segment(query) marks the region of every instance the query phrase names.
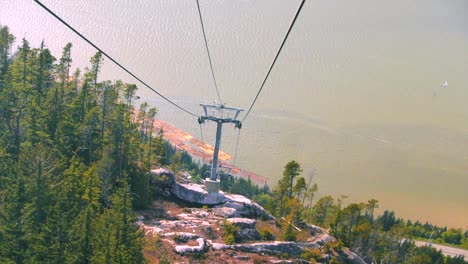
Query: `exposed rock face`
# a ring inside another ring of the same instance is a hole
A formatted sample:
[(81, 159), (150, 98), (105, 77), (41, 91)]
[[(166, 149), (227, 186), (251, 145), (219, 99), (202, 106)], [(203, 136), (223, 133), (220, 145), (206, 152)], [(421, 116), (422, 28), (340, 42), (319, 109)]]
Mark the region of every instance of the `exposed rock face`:
[[(275, 218), (267, 212), (260, 205), (241, 195), (230, 194), (226, 194), (220, 191), (219, 193), (209, 193), (203, 189), (202, 185), (194, 184), (187, 184), (175, 183), (171, 189), (171, 193), (178, 198), (186, 202), (203, 206), (203, 205), (212, 206), (216, 208), (231, 208), (235, 210), (235, 212), (231, 210), (229, 214), (231, 217), (240, 216), (252, 218), (261, 218), (269, 220), (274, 220)], [(223, 209), (217, 212), (222, 213)]]
[(360, 256), (355, 253), (350, 251), (351, 250), (345, 250), (343, 253), (345, 254), (345, 258), (351, 263), (360, 264), (367, 264)]
[(280, 255), (286, 253), (290, 256), (300, 256), (304, 249), (316, 248), (320, 246), (318, 244), (312, 243), (289, 242), (281, 241), (273, 241), (275, 242), (270, 242), (247, 244), (238, 244), (231, 246), (235, 249), (246, 252), (257, 253), (261, 253), (273, 255)]
[(151, 180), (152, 184), (158, 189), (158, 193), (160, 193), (167, 197), (171, 196), (170, 195), (170, 189), (175, 185), (176, 181), (175, 175), (171, 172), (169, 170), (162, 168), (158, 168), (160, 169), (155, 169), (150, 171), (150, 173), (154, 176)]
[(163, 234), (164, 237), (168, 237), (175, 236), (179, 242), (186, 242), (200, 238), (200, 236), (196, 234), (183, 232), (176, 232), (174, 233), (172, 232), (168, 233)]
[(213, 206), (222, 204), (226, 202), (225, 197), (222, 193), (209, 193), (203, 189), (201, 185), (189, 183), (188, 184), (176, 183), (171, 189), (171, 193), (181, 200), (191, 203), (200, 205), (204, 205)]
[(297, 226), (308, 232), (313, 236), (321, 234), (328, 234), (330, 233), (326, 230), (318, 226), (310, 224), (303, 222), (301, 222), (297, 224)]
[(331, 242), (335, 242), (338, 241), (334, 237), (327, 234), (320, 234), (315, 236), (314, 236), (308, 239), (307, 242), (314, 243), (315, 243), (322, 246), (326, 244)]
[(255, 229), (242, 229), (238, 231), (238, 235), (242, 241), (251, 241), (260, 240), (261, 238), (261, 236), (259, 232)]
[(329, 235), (329, 232), (321, 227), (306, 223), (302, 222), (303, 223), (298, 223), (298, 226), (303, 230), (308, 232), (311, 236), (307, 241), (307, 242), (316, 243), (323, 246), (324, 245), (331, 242), (336, 242), (337, 240), (333, 236)]
[(247, 218), (231, 218), (226, 220), (228, 222), (235, 225), (240, 227), (242, 229), (255, 229), (256, 220)]
[(241, 229), (237, 232), (239, 236), (239, 238), (243, 241), (249, 241), (260, 240), (261, 238), (260, 234), (257, 230), (255, 224), (256, 226), (256, 220), (252, 219), (244, 218), (230, 218), (226, 220), (228, 222), (235, 225), (239, 227)]
[(203, 238), (199, 238), (195, 240), (199, 243), (198, 244), (197, 246), (189, 246), (185, 245), (175, 246), (175, 251), (179, 254), (184, 254), (188, 253), (201, 252), (205, 251), (205, 248), (206, 244), (204, 239)]
[(240, 217), (240, 215), (237, 211), (236, 209), (227, 207), (217, 207), (219, 208), (214, 208), (212, 209), (213, 213), (217, 215), (225, 218), (229, 218)]

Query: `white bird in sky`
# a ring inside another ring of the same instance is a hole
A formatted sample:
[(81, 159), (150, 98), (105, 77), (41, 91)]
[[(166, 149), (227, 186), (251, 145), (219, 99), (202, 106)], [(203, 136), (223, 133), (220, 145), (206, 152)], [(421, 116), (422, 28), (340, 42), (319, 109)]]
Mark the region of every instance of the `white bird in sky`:
[[(447, 88), (448, 86), (448, 82), (447, 81), (443, 81), (445, 82), (441, 83), (441, 88)], [(437, 90), (438, 89), (434, 90), (434, 96), (437, 96)]]

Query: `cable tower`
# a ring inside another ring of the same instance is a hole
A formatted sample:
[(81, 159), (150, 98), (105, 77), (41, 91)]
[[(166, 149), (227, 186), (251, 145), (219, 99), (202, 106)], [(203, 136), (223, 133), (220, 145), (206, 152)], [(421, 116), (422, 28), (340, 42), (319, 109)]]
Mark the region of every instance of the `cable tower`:
[(235, 127), (240, 129), (242, 125), (241, 121), (237, 119), (239, 113), (244, 110), (241, 109), (226, 107), (223, 105), (207, 105), (201, 104), (202, 108), (203, 106), (204, 115), (199, 117), (198, 120), (199, 124), (203, 124), (207, 120), (215, 122), (217, 125), (216, 135), (216, 139), (212, 162), (210, 176), (210, 178), (205, 179), (205, 186), (206, 190), (210, 193), (219, 191), (219, 186), (220, 182), (218, 179), (217, 171), (218, 167), (218, 156), (220, 147), (222, 130), (222, 125), (225, 123), (233, 123)]

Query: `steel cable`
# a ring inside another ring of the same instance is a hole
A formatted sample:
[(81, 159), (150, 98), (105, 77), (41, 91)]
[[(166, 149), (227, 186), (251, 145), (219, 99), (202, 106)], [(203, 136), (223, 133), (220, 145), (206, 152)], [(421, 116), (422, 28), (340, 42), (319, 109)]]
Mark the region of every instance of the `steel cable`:
[(302, 1), (289, 28), (278, 51), (266, 75), (254, 99), (249, 109), (243, 119), (242, 122), (244, 122), (247, 117), (248, 117), (260, 94), (263, 89), (266, 82), (274, 66), (276, 61), (278, 58), (287, 39), (298, 17), (305, 2), (305, 0), (302, 0)]
[(113, 62), (122, 69), (149, 89), (174, 106), (190, 115), (197, 117), (197, 115), (191, 112), (180, 106), (163, 95), (150, 86), (148, 84), (138, 77), (125, 67), (123, 66), (109, 55), (97, 46), (83, 35), (66, 22), (60, 17), (43, 4), (38, 0), (34, 0), (34, 1), (63, 24), (66, 26), (84, 40), (89, 44), (99, 51), (106, 57)]

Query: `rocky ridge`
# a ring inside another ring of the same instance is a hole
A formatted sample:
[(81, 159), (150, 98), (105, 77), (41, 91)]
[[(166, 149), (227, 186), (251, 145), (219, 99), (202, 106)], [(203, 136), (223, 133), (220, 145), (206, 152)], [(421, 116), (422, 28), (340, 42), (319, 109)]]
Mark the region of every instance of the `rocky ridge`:
[[(259, 241), (263, 238), (258, 231), (259, 225), (278, 229), (278, 221), (259, 205), (244, 196), (224, 193), (207, 193), (201, 185), (190, 183), (177, 183), (173, 181), (168, 191), (174, 200), (184, 204), (180, 206), (172, 202), (165, 202), (162, 207), (163, 214), (157, 215), (151, 209), (141, 213), (138, 223), (148, 237), (156, 237), (175, 253), (174, 257), (177, 263), (188, 263), (194, 260), (189, 258), (194, 254), (203, 255), (201, 262), (213, 263), (222, 260), (223, 263), (237, 263), (241, 261), (245, 263), (308, 263), (308, 260), (301, 260), (301, 255), (304, 251), (312, 249), (321, 249), (329, 243), (337, 242), (335, 238), (329, 235), (327, 231), (319, 227), (304, 223), (301, 226), (301, 230), (307, 233), (307, 240), (302, 242), (274, 241)], [(333, 257), (337, 257), (348, 263), (365, 263), (360, 257), (344, 248), (338, 252), (333, 250), (323, 254), (320, 258), (326, 263)], [(223, 240), (223, 231), (226, 224), (237, 226), (237, 243), (227, 245)]]

